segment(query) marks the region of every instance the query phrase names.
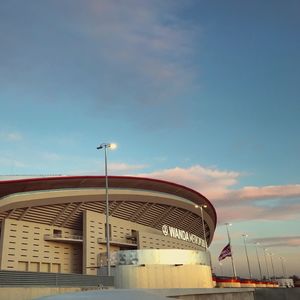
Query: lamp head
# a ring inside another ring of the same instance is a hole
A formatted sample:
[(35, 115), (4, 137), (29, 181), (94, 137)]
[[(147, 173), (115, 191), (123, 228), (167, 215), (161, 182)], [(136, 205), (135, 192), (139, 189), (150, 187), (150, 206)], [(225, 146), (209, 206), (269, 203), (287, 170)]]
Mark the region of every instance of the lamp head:
[(117, 144), (113, 143), (104, 143), (100, 144), (97, 148), (98, 150), (100, 149), (107, 148), (111, 148), (112, 150), (117, 148)]
[(207, 205), (203, 204), (204, 205), (197, 205), (197, 204), (193, 207), (198, 208), (207, 208)]

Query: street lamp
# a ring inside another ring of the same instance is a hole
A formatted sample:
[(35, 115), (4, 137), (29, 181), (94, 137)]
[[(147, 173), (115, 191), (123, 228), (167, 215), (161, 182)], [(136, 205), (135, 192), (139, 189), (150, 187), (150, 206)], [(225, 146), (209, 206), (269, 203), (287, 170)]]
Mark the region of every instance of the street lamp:
[(273, 280), (277, 279), (276, 278), (275, 275), (275, 271), (273, 262), (273, 258), (272, 258), (274, 254), (275, 253), (269, 253), (270, 259), (271, 257), (271, 262), (273, 273)]
[(281, 264), (282, 266), (283, 278), (287, 278), (287, 275), (285, 271), (284, 262), (283, 264), (284, 260), (284, 257), (280, 256)]
[(205, 205), (195, 205), (195, 208), (200, 208), (202, 221), (203, 232), (205, 244), (205, 250), (207, 250), (207, 243), (206, 234), (204, 221), (203, 212), (203, 208), (207, 208), (207, 205), (203, 204)]
[(255, 246), (257, 258), (259, 268), (260, 276), (261, 281), (262, 279), (262, 274), (260, 262), (258, 252), (257, 246), (259, 245), (258, 241), (256, 244), (255, 242)]
[(242, 234), (243, 237), (245, 250), (246, 256), (248, 267), (249, 275), (250, 279), (252, 278), (250, 266), (248, 254), (246, 243), (246, 238), (249, 236), (246, 234)]
[(268, 279), (270, 279), (269, 269), (268, 266), (266, 254), (268, 249), (266, 248), (262, 249), (264, 250), (264, 254), (266, 266), (267, 271)]
[(106, 242), (107, 270), (107, 276), (110, 276), (110, 263), (111, 265), (110, 258), (110, 244), (109, 225), (109, 208), (108, 189), (108, 184), (107, 165), (107, 148), (115, 149), (117, 146), (116, 144), (110, 143), (101, 143), (97, 148), (98, 150), (103, 149), (104, 149), (105, 157), (105, 178), (106, 198)]

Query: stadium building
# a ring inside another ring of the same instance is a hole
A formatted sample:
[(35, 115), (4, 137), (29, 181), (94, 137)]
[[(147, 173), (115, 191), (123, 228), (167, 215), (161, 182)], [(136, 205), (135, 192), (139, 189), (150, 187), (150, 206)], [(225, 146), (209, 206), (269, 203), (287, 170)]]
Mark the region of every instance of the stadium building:
[[(137, 177), (109, 176), (109, 230), (112, 273), (115, 277), (115, 286), (125, 288), (212, 287), (211, 265), (210, 256), (205, 243), (209, 246), (212, 240), (216, 225), (216, 213), (212, 204), (201, 194), (187, 187), (166, 181)], [(64, 273), (73, 273), (93, 275), (106, 273), (105, 182), (105, 176), (61, 176), (0, 181), (0, 270)]]

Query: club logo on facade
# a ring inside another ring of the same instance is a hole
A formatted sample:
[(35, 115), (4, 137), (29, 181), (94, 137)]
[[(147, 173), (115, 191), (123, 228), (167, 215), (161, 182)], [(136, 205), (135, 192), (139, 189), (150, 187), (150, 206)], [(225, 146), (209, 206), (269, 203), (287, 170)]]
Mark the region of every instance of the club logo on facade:
[(162, 225), (162, 232), (164, 236), (168, 236), (188, 242), (205, 247), (205, 241), (199, 237), (193, 234), (180, 229), (176, 228), (166, 225)]
[(167, 225), (163, 225), (162, 227), (162, 231), (165, 236), (168, 236), (169, 234), (169, 230)]

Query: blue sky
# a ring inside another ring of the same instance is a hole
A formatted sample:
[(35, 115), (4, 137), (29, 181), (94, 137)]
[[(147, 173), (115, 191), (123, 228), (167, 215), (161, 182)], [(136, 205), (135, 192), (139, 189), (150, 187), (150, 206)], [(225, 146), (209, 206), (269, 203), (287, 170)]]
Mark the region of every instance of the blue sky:
[[(95, 150), (99, 142), (118, 142), (119, 148), (109, 155), (111, 174), (130, 174), (161, 178), (187, 185), (206, 195), (217, 208), (220, 225), (211, 249), (214, 263), (218, 269), (216, 258), (226, 241), (224, 222), (229, 221), (234, 224), (231, 229), (239, 262), (238, 272), (245, 274), (241, 234), (247, 232), (251, 241), (258, 239), (276, 255), (288, 257), (288, 272), (299, 275), (299, 252), (300, 240), (299, 227), (300, 191), (299, 168), (300, 141), (299, 136), (300, 36), (299, 1), (109, 1), (11, 1), (1, 1), (0, 11), (0, 174), (103, 174), (102, 154)], [(230, 273), (226, 260), (223, 269)]]

